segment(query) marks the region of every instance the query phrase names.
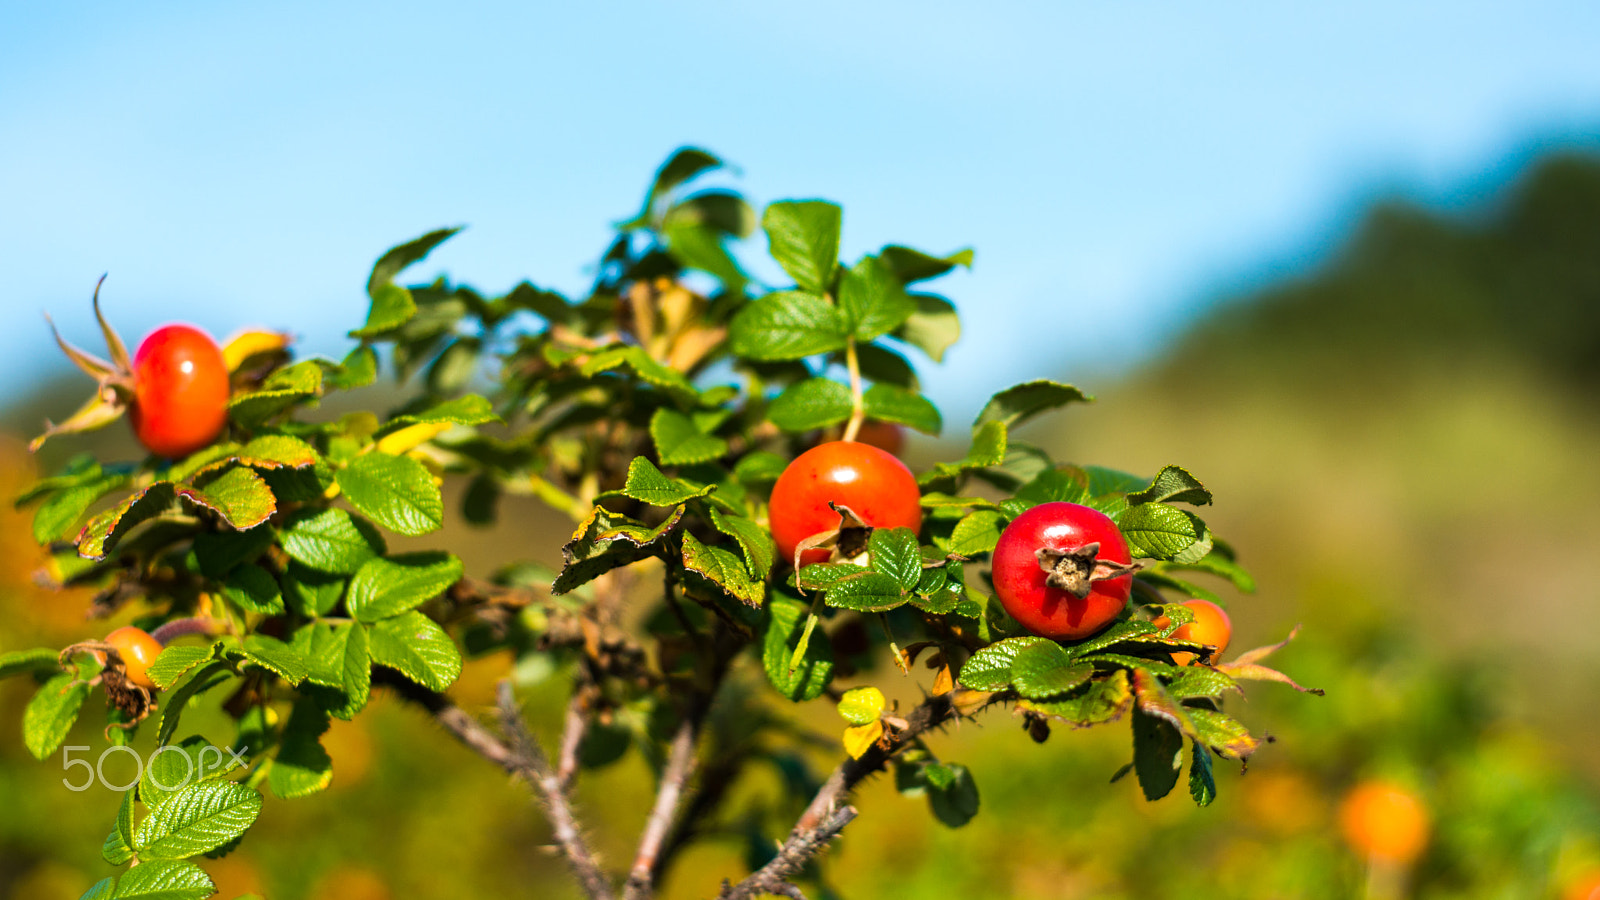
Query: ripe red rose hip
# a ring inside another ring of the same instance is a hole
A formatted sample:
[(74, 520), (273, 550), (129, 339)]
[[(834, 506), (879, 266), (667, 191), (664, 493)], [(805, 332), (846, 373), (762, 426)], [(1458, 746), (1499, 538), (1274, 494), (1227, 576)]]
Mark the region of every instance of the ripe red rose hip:
[(1113, 620), (1124, 607), (1131, 592), (1133, 566), (1128, 547), (1113, 520), (1095, 509), (1068, 502), (1050, 502), (1031, 508), (1014, 519), (1001, 534), (992, 558), (995, 591), (1006, 611), (1033, 634), (1059, 639), (1078, 639), (1097, 632)]
[(170, 458), (181, 458), (214, 442), (226, 426), (230, 379), (220, 347), (205, 333), (188, 325), (175, 324), (156, 329), (139, 345), (132, 362), (133, 400), (129, 408), (130, 422), (139, 441), (154, 455)]
[[(778, 478), (771, 495), (769, 516), (771, 529), (781, 557), (792, 562), (797, 546), (807, 538), (839, 527), (840, 515), (829, 507), (829, 502), (848, 508), (872, 527), (921, 529), (920, 491), (911, 472), (899, 459), (881, 449), (858, 442), (836, 441), (818, 445), (795, 458)], [(801, 565), (826, 561), (830, 551), (818, 548), (805, 551)]]

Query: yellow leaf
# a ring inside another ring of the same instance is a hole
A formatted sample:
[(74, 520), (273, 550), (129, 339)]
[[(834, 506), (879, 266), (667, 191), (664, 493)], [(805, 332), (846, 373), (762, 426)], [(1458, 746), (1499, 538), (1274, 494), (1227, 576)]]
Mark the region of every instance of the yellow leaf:
[(403, 455), (452, 427), (452, 423), (425, 423), (408, 426), (383, 437), (375, 444), (374, 451), (394, 455)]
[(285, 350), (292, 340), (288, 333), (251, 330), (237, 333), (229, 338), (222, 350), (227, 369), (230, 373), (236, 371), (244, 362), (253, 357)]
[(866, 725), (854, 726), (846, 729), (843, 735), (843, 745), (851, 757), (859, 759), (882, 736), (884, 729), (881, 721), (874, 721)]

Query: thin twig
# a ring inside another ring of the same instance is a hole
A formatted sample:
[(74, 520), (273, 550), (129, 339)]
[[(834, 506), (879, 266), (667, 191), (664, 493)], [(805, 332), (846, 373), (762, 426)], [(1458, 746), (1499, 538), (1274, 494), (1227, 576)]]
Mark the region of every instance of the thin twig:
[(850, 385), (852, 404), (852, 412), (842, 437), (843, 441), (855, 441), (865, 418), (865, 408), (858, 354), (855, 339), (852, 337), (847, 339), (846, 350), (846, 362)]
[(675, 821), (679, 802), (693, 768), (695, 747), (700, 715), (685, 716), (674, 736), (667, 761), (663, 769), (656, 800), (643, 832), (630, 874), (624, 889), (624, 900), (643, 900), (653, 895), (660, 850)]
[(854, 806), (844, 805), (833, 812), (815, 827), (790, 837), (771, 861), (736, 885), (730, 885), (726, 880), (716, 900), (746, 900), (766, 894), (771, 894), (791, 897), (805, 897), (789, 880), (799, 873), (845, 826), (858, 815)]
[(586, 705), (587, 682), (576, 685), (566, 711), (557, 766), (557, 774), (563, 791), (570, 791), (575, 780), (579, 767), (578, 753), (587, 727), (587, 718), (583, 712)]
[(567, 796), (543, 751), (529, 732), (517, 704), (509, 680), (499, 684), (499, 710), (501, 723), (511, 755), (510, 768), (529, 783), (536, 798), (550, 819), (555, 838), (586, 895), (593, 900), (611, 900), (614, 895), (610, 884), (596, 861), (581, 832)]
[(444, 695), (423, 688), (380, 667), (373, 672), (373, 684), (389, 687), (402, 697), (428, 711), (436, 721), (468, 747), (489, 761), (508, 771), (514, 771), (510, 750), (493, 732)]

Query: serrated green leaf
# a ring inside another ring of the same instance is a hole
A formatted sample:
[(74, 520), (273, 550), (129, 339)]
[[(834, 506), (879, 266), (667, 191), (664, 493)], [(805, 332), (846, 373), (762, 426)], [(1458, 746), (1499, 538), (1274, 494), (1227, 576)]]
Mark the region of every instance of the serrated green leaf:
[(167, 646), (148, 668), (147, 675), (158, 688), (165, 690), (171, 687), (188, 672), (214, 657), (212, 646), (186, 646)]
[(140, 823), (134, 839), (142, 860), (183, 859), (210, 851), (240, 836), (252, 825), (259, 814), (262, 801), (261, 795), (245, 785), (224, 781), (212, 781), (190, 785), (151, 810)]
[(663, 407), (657, 409), (650, 422), (650, 434), (656, 446), (659, 459), (663, 465), (681, 465), (706, 462), (719, 458), (728, 452), (729, 446), (726, 440), (702, 431), (690, 416)]
[[(95, 883), (85, 893), (80, 896), (79, 900), (114, 900), (115, 894), (115, 879), (108, 876)], [(120, 863), (113, 863), (113, 865), (120, 865)]]
[(439, 595), (461, 579), (463, 569), (461, 561), (453, 555), (442, 551), (425, 551), (384, 558), (373, 558), (364, 563), (351, 580), (346, 595), (346, 605), (350, 615), (360, 621), (372, 622), (408, 611)]
[(135, 791), (127, 790), (124, 794), (113, 829), (109, 832), (102, 845), (102, 857), (109, 865), (120, 866), (125, 864), (133, 858), (132, 839), (132, 810)]
[(846, 326), (858, 341), (867, 342), (898, 329), (918, 308), (888, 265), (876, 257), (868, 255), (844, 272), (839, 287), (838, 308), (844, 317)]
[(1251, 735), (1242, 723), (1222, 712), (1203, 708), (1185, 706), (1185, 711), (1199, 741), (1228, 758), (1241, 759), (1249, 756), (1259, 749), (1260, 741)]
[(1213, 774), (1212, 762), (1208, 750), (1198, 742), (1193, 742), (1191, 746), (1191, 760), (1189, 772), (1189, 788), (1191, 797), (1199, 807), (1205, 807), (1214, 801), (1217, 795), (1217, 790)]
[(708, 496), (714, 489), (713, 485), (696, 488), (665, 475), (644, 457), (635, 457), (630, 463), (627, 477), (622, 493), (629, 498), (655, 506), (664, 507), (676, 506), (694, 498)]
[(626, 367), (632, 370), (638, 378), (648, 384), (666, 391), (681, 402), (693, 402), (698, 396), (697, 390), (681, 373), (653, 359), (640, 347), (628, 345), (617, 345), (596, 353), (580, 366), (580, 372), (586, 377), (593, 377), (599, 373)]
[(777, 291), (766, 295), (748, 304), (735, 315), (730, 324), (730, 347), (736, 356), (759, 361), (778, 361), (796, 359), (842, 349), (850, 332), (839, 310), (817, 294), (797, 291)]
[(313, 690), (319, 702), (331, 715), (346, 720), (351, 719), (365, 707), (370, 697), (372, 663), (366, 629), (359, 624), (347, 623), (332, 624), (319, 622), (296, 631), (294, 646), (306, 656), (309, 666), (308, 682), (318, 687)]
[(276, 614), (285, 611), (280, 585), (271, 575), (259, 566), (247, 563), (237, 566), (228, 574), (222, 586), (222, 595), (229, 601), (249, 612), (264, 614)]
[(799, 572), (790, 576), (789, 583), (803, 591), (825, 590), (842, 580), (864, 572), (863, 566), (848, 562), (825, 563), (805, 564)]
[(247, 662), (275, 673), (292, 685), (297, 685), (306, 678), (308, 667), (307, 662), (287, 644), (280, 640), (263, 634), (250, 634), (243, 640), (242, 651)]
[(89, 689), (87, 683), (75, 669), (56, 675), (40, 686), (24, 711), (23, 724), (24, 744), (36, 759), (43, 760), (56, 751), (76, 720)]
[(765, 585), (753, 580), (743, 561), (737, 556), (723, 548), (704, 545), (685, 531), (682, 544), (682, 560), (685, 568), (704, 577), (718, 586), (731, 596), (751, 606), (759, 606), (765, 596)]
[(1175, 569), (1204, 572), (1227, 579), (1241, 592), (1250, 593), (1254, 592), (1256, 586), (1253, 577), (1234, 560), (1220, 552), (1214, 542), (1212, 550), (1203, 558), (1188, 563), (1159, 563), (1159, 571), (1166, 572)]
[(1091, 497), (1086, 487), (1087, 477), (1081, 470), (1069, 466), (1058, 468), (1046, 469), (1016, 491), (1015, 499), (1027, 501), (1031, 505), (1062, 501), (1083, 504)]
[(177, 487), (169, 482), (157, 482), (131, 495), (116, 506), (92, 517), (79, 536), (78, 552), (82, 558), (98, 560), (104, 558), (126, 534), (139, 524), (171, 509), (176, 500)]
[(1031, 644), (1020, 649), (1010, 667), (1011, 682), (1021, 696), (1035, 700), (1048, 700), (1064, 695), (1088, 681), (1093, 673), (1092, 665), (1076, 662), (1057, 644), (1053, 642)]
[(720, 532), (734, 538), (739, 543), (751, 575), (756, 581), (765, 581), (776, 559), (776, 545), (769, 533), (752, 519), (724, 513), (716, 509), (711, 509), (712, 525)]
[(1163, 468), (1144, 490), (1127, 494), (1127, 500), (1132, 505), (1168, 502), (1180, 502), (1195, 505), (1206, 505), (1212, 502), (1212, 494), (1193, 476), (1181, 467), (1169, 465)]
[(564, 566), (552, 585), (552, 593), (563, 594), (613, 569), (630, 564), (660, 551), (665, 537), (676, 529), (682, 520), (684, 508), (678, 505), (663, 523), (652, 529), (627, 517), (596, 506), (562, 548)]
[(192, 675), (179, 687), (168, 694), (161, 703), (157, 742), (158, 746), (168, 743), (173, 735), (188, 702), (232, 677), (223, 662), (213, 661), (194, 670)]
[(779, 694), (797, 703), (819, 697), (831, 680), (834, 662), (832, 646), (826, 635), (818, 631), (812, 635), (800, 664), (791, 670), (790, 665), (794, 652), (798, 647), (808, 609), (807, 604), (782, 596), (773, 596), (768, 606), (769, 615), (763, 638), (763, 666), (769, 680)]
[(345, 498), (355, 507), (380, 525), (398, 534), (415, 537), (432, 532), (442, 526), (444, 508), (440, 489), (427, 469), (415, 459), (378, 452), (370, 452), (358, 456), (336, 474), (336, 480)]
[(61, 670), (58, 651), (50, 648), (39, 648), (29, 650), (11, 651), (0, 654), (0, 679), (19, 674), (46, 671), (57, 671)]
[(258, 474), (248, 467), (236, 466), (196, 487), (178, 487), (177, 492), (180, 497), (214, 512), (234, 528), (242, 530), (252, 528), (266, 521), (276, 510), (276, 500), (271, 490)]
[(382, 620), (371, 626), (367, 634), (372, 661), (398, 671), (409, 679), (431, 690), (444, 692), (461, 673), (462, 660), (456, 645), (440, 626), (419, 612), (412, 611)]
[(377, 378), (377, 357), (372, 349), (364, 344), (350, 351), (337, 367), (325, 373), (324, 382), (328, 388), (339, 390), (350, 390), (371, 385)]
[(1000, 465), (1005, 461), (1008, 438), (1007, 426), (998, 421), (986, 423), (974, 429), (972, 442), (966, 455), (959, 462), (939, 462), (933, 470), (924, 473), (918, 478), (919, 484), (926, 484), (945, 479), (956, 478), (970, 470)]
[(1184, 666), (1166, 687), (1174, 698), (1181, 700), (1200, 698), (1219, 698), (1230, 692), (1243, 694), (1236, 681), (1228, 675), (1208, 666)]
[(936, 406), (924, 396), (919, 393), (891, 385), (879, 383), (871, 386), (862, 394), (867, 417), (875, 420), (902, 424), (924, 433), (937, 436), (942, 430), (942, 418)]
[(764, 211), (761, 224), (769, 240), (769, 253), (802, 289), (818, 294), (827, 293), (837, 262), (843, 213), (836, 203), (814, 201), (783, 201), (770, 204)]
[(204, 900), (216, 892), (215, 886), (202, 868), (187, 861), (154, 859), (123, 872), (116, 885), (114, 900)]
[(735, 478), (742, 484), (753, 487), (769, 486), (776, 481), (788, 464), (788, 460), (777, 454), (766, 451), (756, 451), (740, 459), (734, 469)]
[(229, 417), (248, 428), (257, 427), (279, 414), (320, 394), (322, 389), (323, 369), (314, 361), (308, 360), (277, 371), (257, 391), (232, 397), (228, 402)]
[(852, 726), (866, 725), (878, 720), (885, 709), (887, 701), (881, 690), (871, 685), (848, 690), (841, 696), (837, 706), (838, 713)]
[(295, 703), (282, 733), (278, 752), (268, 771), (268, 782), (275, 796), (284, 799), (306, 796), (324, 790), (332, 780), (332, 761), (320, 742), (320, 737), (330, 726), (328, 714), (310, 698), (300, 698)]
[(896, 337), (908, 344), (920, 349), (935, 362), (942, 362), (945, 351), (959, 339), (961, 331), (959, 318), (952, 304), (945, 298), (929, 294), (912, 294), (911, 298), (917, 303), (917, 309), (895, 333)]
[(832, 584), (827, 591), (825, 602), (828, 606), (853, 610), (859, 612), (884, 612), (902, 605), (907, 601), (907, 597), (898, 580), (890, 575), (869, 571), (847, 577)]
[(1007, 689), (1011, 682), (1011, 665), (1020, 652), (1027, 648), (1042, 644), (1055, 645), (1048, 638), (1033, 636), (1024, 636), (1000, 641), (976, 651), (962, 666), (957, 680), (963, 685), (976, 690), (989, 691), (999, 691)]
[[(203, 737), (196, 735), (185, 739), (181, 743), (164, 745), (155, 749), (148, 758), (139, 785), (139, 798), (150, 810), (160, 806), (192, 784), (220, 778), (243, 764), (228, 751), (215, 747)], [(132, 842), (131, 820), (127, 839), (131, 848)]]
[(922, 577), (922, 560), (916, 534), (907, 527), (874, 529), (869, 539), (869, 551), (872, 567), (875, 571), (888, 575), (903, 589), (908, 591), (917, 589)]
[(343, 575), (353, 575), (368, 559), (385, 554), (387, 549), (381, 534), (369, 522), (342, 509), (330, 508), (298, 520), (282, 535), (281, 542), (286, 553), (293, 559), (312, 570)]
[(195, 535), (192, 546), (196, 564), (201, 575), (207, 578), (220, 579), (241, 563), (254, 562), (274, 541), (276, 536), (272, 528), (253, 528), (247, 531), (208, 532)]
[(994, 395), (978, 416), (975, 426), (997, 421), (1013, 427), (1040, 413), (1076, 402), (1091, 402), (1092, 398), (1074, 386), (1046, 380), (1037, 380), (1013, 386)]
[(1119, 719), (1133, 703), (1133, 696), (1125, 670), (1119, 669), (1106, 678), (1094, 680), (1069, 694), (1066, 698), (1047, 701), (1018, 700), (1017, 708), (1037, 712), (1043, 715), (1061, 720), (1076, 727), (1087, 727)]
[(251, 440), (237, 451), (237, 458), (245, 465), (259, 469), (302, 468), (316, 464), (321, 458), (314, 448), (300, 439), (286, 435), (262, 435)]
[(1127, 541), (1132, 556), (1189, 563), (1202, 559), (1212, 550), (1212, 540), (1209, 530), (1202, 521), (1191, 513), (1158, 503), (1147, 503), (1130, 507), (1118, 520), (1118, 525)]
[(460, 226), (434, 230), (410, 241), (390, 248), (376, 261), (370, 274), (367, 286), (369, 293), (378, 286), (389, 283), (402, 271), (411, 265), (422, 260), (435, 248), (462, 230)]
[(853, 405), (850, 389), (844, 384), (825, 378), (812, 378), (791, 385), (773, 399), (768, 408), (768, 418), (777, 427), (786, 431), (803, 432), (826, 427), (843, 422), (851, 416)]
[(952, 532), (950, 541), (949, 552), (962, 556), (969, 557), (984, 553), (992, 552), (997, 544), (1005, 523), (1004, 517), (1001, 513), (990, 510), (978, 510), (969, 514), (959, 521)]

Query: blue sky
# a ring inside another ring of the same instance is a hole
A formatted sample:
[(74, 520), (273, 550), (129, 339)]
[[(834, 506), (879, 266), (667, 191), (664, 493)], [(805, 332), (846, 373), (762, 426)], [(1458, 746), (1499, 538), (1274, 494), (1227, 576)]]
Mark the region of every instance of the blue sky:
[(11, 326), (0, 332), (0, 376), (15, 387), (60, 367), (39, 312), (49, 310), (72, 340), (95, 345), (89, 291), (103, 271), (107, 313), (131, 340), (168, 319), (192, 320), (220, 336), (249, 323), (293, 328), (311, 351), (338, 353), (365, 310), (365, 271), (383, 248), (444, 224), (471, 226), (414, 274), (443, 271), (492, 293), (523, 279), (577, 292), (612, 223), (634, 211), (652, 169), (678, 144), (701, 144), (740, 166), (736, 183), (757, 201), (821, 195), (844, 203), (846, 252), (853, 255), (892, 241), (941, 252), (974, 245), (978, 265), (941, 284), (968, 316), (965, 339), (925, 385), (957, 421), (1009, 382), (1044, 375), (1074, 377), (1091, 389), (1154, 351), (1211, 297), (1314, 261), (1372, 198), (1396, 191), (1452, 205), (1503, 179), (1531, 145), (1600, 147), (1600, 5), (1592, 2), (1096, 3), (689, 3), (668, 4), (386, 3), (5, 3), (0, 13), (0, 295)]

